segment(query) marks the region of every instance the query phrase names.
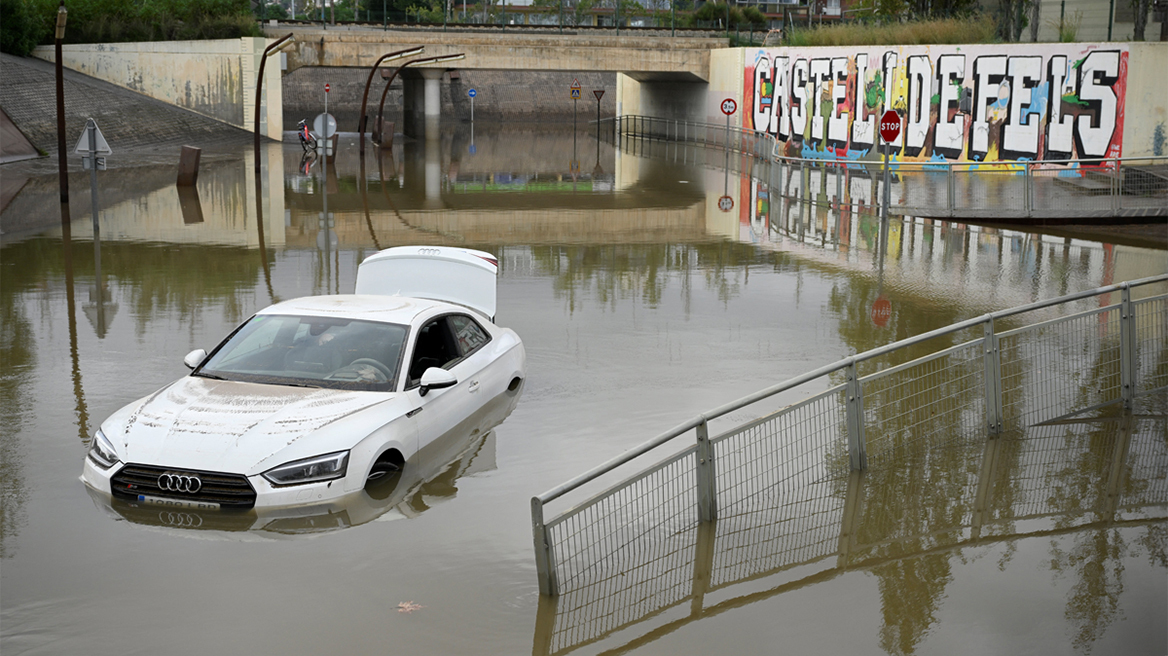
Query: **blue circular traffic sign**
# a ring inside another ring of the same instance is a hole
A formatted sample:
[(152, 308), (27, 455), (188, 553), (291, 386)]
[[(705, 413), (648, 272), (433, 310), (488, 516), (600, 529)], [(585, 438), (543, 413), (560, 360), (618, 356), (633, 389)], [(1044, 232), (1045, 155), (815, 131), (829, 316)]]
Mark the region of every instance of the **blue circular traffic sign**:
[(474, 88), (470, 88), (468, 92), (469, 97), (473, 98), (477, 96), (477, 92)]

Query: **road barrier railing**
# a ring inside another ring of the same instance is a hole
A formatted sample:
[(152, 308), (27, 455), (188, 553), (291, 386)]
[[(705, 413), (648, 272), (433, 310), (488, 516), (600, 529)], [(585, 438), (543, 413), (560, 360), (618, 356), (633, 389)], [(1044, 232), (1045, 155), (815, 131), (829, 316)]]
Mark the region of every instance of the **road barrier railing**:
[[(1133, 219), (1168, 216), (1168, 157), (1126, 157), (1092, 159), (984, 162), (916, 161), (891, 161), (890, 166), (891, 213), (936, 218), (978, 218), (991, 219), (1128, 217)], [(616, 140), (687, 143), (744, 155), (738, 158), (725, 158), (729, 170), (746, 171), (766, 182), (776, 197), (815, 203), (871, 208), (883, 195), (882, 161), (793, 158), (780, 155), (781, 145), (772, 135), (732, 126), (631, 115), (601, 120), (600, 134), (612, 134)], [(710, 165), (724, 165), (711, 158), (706, 158)]]
[[(540, 593), (549, 596), (600, 584), (614, 577), (637, 577), (649, 570), (644, 558), (672, 557), (671, 540), (699, 523), (750, 517), (760, 500), (788, 496), (796, 504), (802, 492), (827, 480), (847, 479), (848, 472), (887, 466), (906, 450), (937, 449), (959, 436), (983, 434), (992, 440), (1008, 426), (1031, 425), (1121, 402), (1129, 410), (1139, 397), (1168, 390), (1168, 274), (1098, 288), (980, 316), (843, 359), (705, 412), (531, 500), (533, 540)], [(689, 434), (694, 443), (549, 517), (544, 507), (643, 456), (666, 453), (666, 446)], [(711, 421), (732, 420), (769, 399), (788, 399), (804, 397), (784, 408), (711, 435)]]

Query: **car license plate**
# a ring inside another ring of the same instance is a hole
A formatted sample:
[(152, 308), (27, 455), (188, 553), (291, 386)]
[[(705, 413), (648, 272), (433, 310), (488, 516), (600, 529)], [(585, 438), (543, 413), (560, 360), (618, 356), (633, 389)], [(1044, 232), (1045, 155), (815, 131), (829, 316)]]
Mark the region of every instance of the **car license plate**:
[(145, 495), (138, 495), (138, 500), (143, 503), (150, 505), (173, 507), (201, 509), (220, 509), (220, 503), (179, 499), (164, 498)]

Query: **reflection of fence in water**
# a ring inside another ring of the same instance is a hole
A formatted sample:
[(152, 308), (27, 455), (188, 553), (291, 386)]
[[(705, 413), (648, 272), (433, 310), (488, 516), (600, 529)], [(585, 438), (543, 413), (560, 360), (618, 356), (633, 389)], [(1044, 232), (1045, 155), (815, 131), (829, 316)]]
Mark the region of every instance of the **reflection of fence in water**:
[[(968, 545), (984, 546), (996, 540), (1016, 539), (1074, 527), (1089, 530), (1141, 524), (1161, 516), (1168, 499), (1168, 422), (1163, 418), (1133, 418), (1129, 414), (1072, 424), (1060, 423), (1017, 428), (991, 441), (978, 434), (949, 440), (944, 455), (950, 461), (937, 468), (937, 450), (906, 451), (896, 467), (872, 468), (861, 479), (855, 474), (838, 476), (828, 467), (812, 467), (811, 483), (795, 487), (791, 496), (772, 494), (762, 485), (757, 498), (743, 499), (732, 507), (750, 511), (721, 515), (716, 523), (693, 522), (661, 543), (638, 545), (642, 563), (623, 575), (617, 571), (560, 595), (552, 611), (538, 619), (546, 642), (536, 645), (536, 653), (564, 654), (627, 630), (619, 642), (643, 644), (710, 613), (819, 582), (850, 569), (875, 570), (890, 562), (941, 554)], [(748, 581), (784, 574), (771, 587), (705, 606), (704, 595)], [(634, 627), (653, 618), (662, 618), (635, 635)], [(994, 457), (981, 458), (983, 449), (997, 451)]]
[[(1077, 294), (976, 319), (856, 356), (717, 409), (633, 451), (642, 453), (696, 427), (699, 443), (600, 493), (546, 524), (546, 545), (560, 597), (547, 649), (558, 653), (599, 639), (691, 599), (699, 610), (705, 592), (809, 564), (837, 556), (840, 567), (961, 544), (964, 537), (1018, 535), (1017, 520), (1090, 512), (1101, 522), (1122, 510), (1167, 503), (1165, 424), (1132, 419), (1048, 426), (1033, 425), (1123, 399), (1127, 406), (1163, 407), (1168, 357), (1168, 294), (1132, 301), (1131, 288), (1168, 280), (1164, 276)], [(706, 420), (806, 384), (829, 387), (802, 401), (714, 437), (702, 451)], [(926, 339), (953, 339), (959, 332), (980, 329), (981, 336), (931, 353), (922, 350)], [(997, 333), (994, 322), (1040, 310), (1042, 322)], [(708, 481), (713, 510), (703, 510), (703, 486)], [(713, 512), (718, 522), (699, 522), (702, 512)], [(716, 471), (702, 474), (706, 452)], [(866, 470), (862, 484), (853, 469)], [(573, 487), (567, 483), (547, 500)], [(891, 509), (879, 514), (860, 508)]]

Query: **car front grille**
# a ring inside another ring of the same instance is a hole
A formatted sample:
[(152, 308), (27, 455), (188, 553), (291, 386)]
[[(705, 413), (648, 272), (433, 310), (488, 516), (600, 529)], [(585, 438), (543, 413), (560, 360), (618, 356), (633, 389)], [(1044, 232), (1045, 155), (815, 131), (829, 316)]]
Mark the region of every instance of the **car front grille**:
[[(146, 465), (127, 464), (111, 478), (111, 491), (114, 496), (125, 499), (136, 499), (140, 495), (185, 501), (218, 503), (222, 508), (239, 509), (250, 509), (255, 505), (256, 494), (246, 477), (237, 474), (184, 470)], [(171, 491), (160, 488), (159, 479), (164, 473), (198, 477), (201, 487), (194, 493)]]

